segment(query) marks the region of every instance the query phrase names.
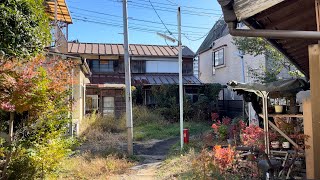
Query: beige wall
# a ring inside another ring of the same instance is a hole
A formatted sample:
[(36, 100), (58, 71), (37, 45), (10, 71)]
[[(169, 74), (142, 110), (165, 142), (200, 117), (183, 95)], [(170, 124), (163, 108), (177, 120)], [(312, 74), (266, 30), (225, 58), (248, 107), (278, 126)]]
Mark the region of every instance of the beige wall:
[[(236, 55), (238, 51), (237, 47), (233, 43), (233, 37), (229, 34), (216, 40), (213, 47), (205, 52), (200, 54), (199, 59), (199, 79), (204, 83), (219, 83), (223, 85), (232, 80), (239, 81), (237, 82), (242, 82), (242, 70), (241, 59)], [(250, 83), (253, 79), (247, 75), (251, 74), (248, 71), (249, 67), (258, 69), (261, 67), (265, 67), (265, 57), (261, 55), (256, 57), (249, 55), (244, 55), (245, 73), (245, 81)], [(213, 52), (220, 49), (224, 47), (224, 65), (220, 67), (216, 67), (213, 71)], [(225, 98), (227, 95), (227, 99), (232, 99), (233, 96), (236, 99), (242, 99), (238, 96), (234, 96), (229, 92), (225, 92)]]
[(85, 84), (89, 82), (89, 81), (85, 76), (83, 72), (81, 71), (80, 67), (74, 69), (74, 76), (75, 84), (73, 84), (73, 100), (74, 98), (72, 117), (73, 123), (77, 124), (77, 126), (78, 128), (84, 116), (85, 95)]

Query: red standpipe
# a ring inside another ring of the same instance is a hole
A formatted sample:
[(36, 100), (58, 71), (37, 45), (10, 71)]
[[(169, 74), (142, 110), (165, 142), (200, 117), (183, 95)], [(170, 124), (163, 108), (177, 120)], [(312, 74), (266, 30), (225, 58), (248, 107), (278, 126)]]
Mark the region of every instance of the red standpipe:
[(189, 143), (189, 129), (184, 129), (183, 131), (183, 135), (184, 143), (187, 144)]

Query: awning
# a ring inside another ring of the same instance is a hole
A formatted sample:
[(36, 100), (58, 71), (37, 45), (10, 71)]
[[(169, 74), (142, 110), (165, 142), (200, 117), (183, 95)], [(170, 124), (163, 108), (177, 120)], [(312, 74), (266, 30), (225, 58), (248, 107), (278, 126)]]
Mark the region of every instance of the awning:
[[(143, 75), (133, 75), (132, 78), (132, 83), (134, 84), (153, 85), (158, 85), (175, 84), (179, 84), (179, 75), (174, 74), (170, 75), (157, 75), (151, 74), (153, 75), (145, 74)], [(184, 75), (183, 78), (183, 84), (186, 85), (200, 85), (202, 84), (199, 79), (192, 75)]]
[(281, 80), (269, 83), (264, 84), (252, 83), (245, 84), (243, 83), (239, 83), (235, 81), (231, 81), (227, 83), (228, 87), (234, 90), (242, 90), (252, 92), (260, 91), (264, 91), (268, 93), (276, 93), (280, 92), (285, 93), (297, 93), (300, 91), (305, 90), (309, 90), (310, 86), (307, 82), (302, 79), (291, 79), (287, 80)]
[[(72, 24), (72, 19), (70, 15), (70, 13), (66, 4), (65, 0), (56, 0), (57, 2), (57, 20), (60, 21), (64, 22), (68, 24)], [(52, 20), (56, 19), (55, 18), (55, 0), (46, 0), (46, 10), (49, 15), (49, 18)]]

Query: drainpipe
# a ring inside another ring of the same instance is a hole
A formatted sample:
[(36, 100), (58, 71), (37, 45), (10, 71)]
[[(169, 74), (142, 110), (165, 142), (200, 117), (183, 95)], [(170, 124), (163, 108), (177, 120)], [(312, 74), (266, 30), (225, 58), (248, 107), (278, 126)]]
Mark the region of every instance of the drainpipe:
[(257, 29), (253, 30), (249, 29), (236, 29), (238, 23), (234, 22), (229, 22), (228, 25), (229, 29), (229, 33), (233, 36), (255, 37), (261, 37), (273, 39), (289, 39), (287, 38), (296, 39), (307, 39), (320, 40), (320, 32), (316, 31), (305, 31), (285, 30), (275, 30)]

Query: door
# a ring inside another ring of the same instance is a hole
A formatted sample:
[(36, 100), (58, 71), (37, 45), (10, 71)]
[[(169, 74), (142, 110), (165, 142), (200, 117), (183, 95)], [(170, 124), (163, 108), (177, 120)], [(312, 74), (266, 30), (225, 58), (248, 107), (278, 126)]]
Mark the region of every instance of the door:
[(103, 97), (103, 115), (113, 115), (114, 113), (114, 108), (115, 110), (114, 103), (114, 97)]

